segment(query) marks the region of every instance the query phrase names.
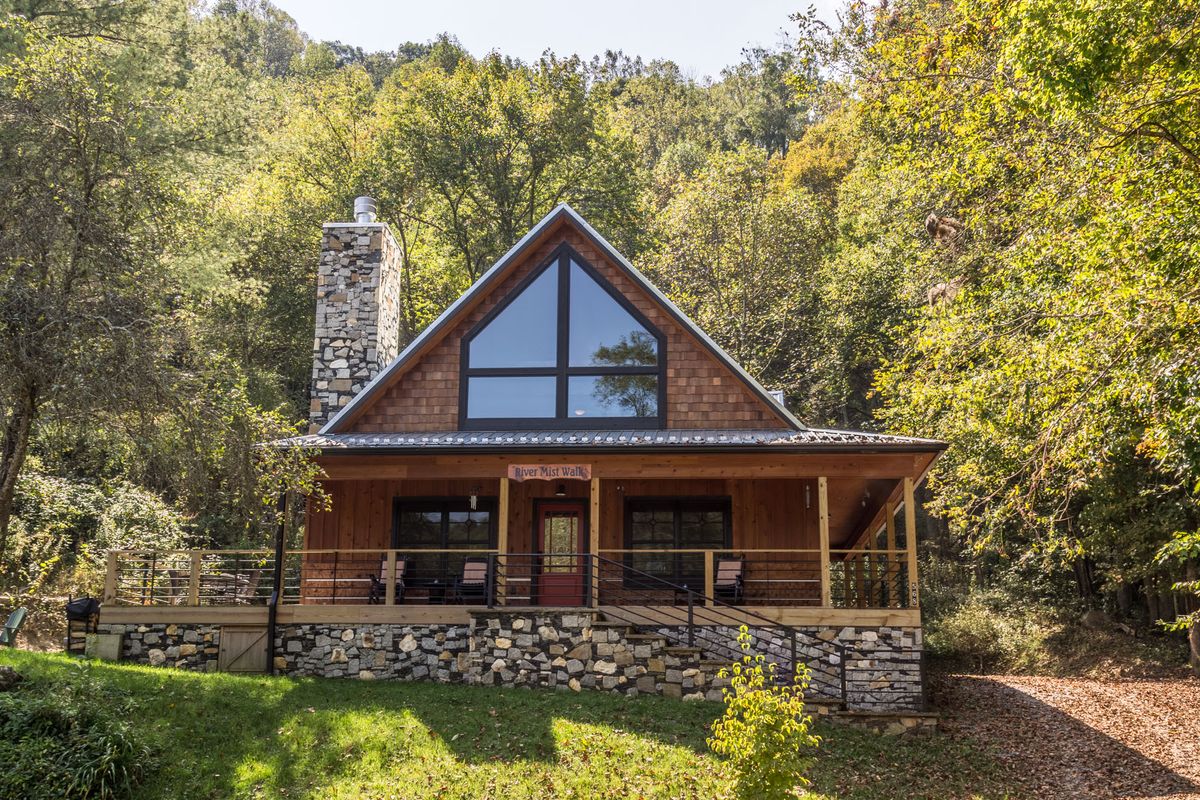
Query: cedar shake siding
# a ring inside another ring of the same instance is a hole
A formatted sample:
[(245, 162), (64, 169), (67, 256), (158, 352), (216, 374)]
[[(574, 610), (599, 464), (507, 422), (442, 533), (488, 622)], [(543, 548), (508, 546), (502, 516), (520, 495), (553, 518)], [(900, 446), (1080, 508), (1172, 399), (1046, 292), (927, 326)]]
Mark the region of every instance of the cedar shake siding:
[(345, 431), (362, 433), (451, 431), (459, 428), (459, 387), (461, 339), (496, 305), (501, 302), (532, 271), (543, 265), (559, 245), (565, 242), (632, 303), (667, 339), (666, 427), (678, 429), (722, 428), (777, 428), (782, 422), (779, 416), (750, 391), (746, 384), (716, 359), (651, 297), (618, 269), (592, 241), (567, 224), (551, 234), (479, 303), (406, 372), (399, 376)]

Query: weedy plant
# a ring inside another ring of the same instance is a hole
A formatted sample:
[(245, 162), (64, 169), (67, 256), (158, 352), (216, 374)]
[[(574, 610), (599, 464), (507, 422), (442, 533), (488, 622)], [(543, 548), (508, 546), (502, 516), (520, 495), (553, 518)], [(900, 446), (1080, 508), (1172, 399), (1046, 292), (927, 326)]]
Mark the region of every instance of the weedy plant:
[(143, 777), (151, 756), (128, 718), (132, 709), (131, 698), (97, 681), (84, 662), (65, 680), (26, 680), (14, 689), (0, 694), (0, 763), (7, 765), (0, 773), (0, 797), (33, 800), (118, 800), (127, 796)]
[(739, 627), (737, 642), (743, 654), (740, 660), (718, 674), (730, 680), (730, 686), (724, 690), (725, 713), (714, 725), (708, 743), (711, 750), (727, 759), (734, 771), (736, 796), (749, 800), (775, 800), (779, 798), (799, 797), (803, 787), (809, 784), (806, 774), (816, 760), (812, 750), (819, 746), (820, 738), (810, 732), (811, 717), (805, 714), (804, 694), (810, 680), (807, 665), (797, 664), (795, 677), (790, 683), (776, 682), (778, 665), (767, 661), (763, 655), (751, 653), (753, 638), (747, 626)]

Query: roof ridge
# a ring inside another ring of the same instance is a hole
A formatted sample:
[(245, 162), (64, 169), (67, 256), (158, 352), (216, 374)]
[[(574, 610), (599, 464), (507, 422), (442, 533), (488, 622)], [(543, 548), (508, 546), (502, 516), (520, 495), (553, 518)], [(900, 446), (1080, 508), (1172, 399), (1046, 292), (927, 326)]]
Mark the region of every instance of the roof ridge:
[(795, 430), (806, 430), (806, 426), (652, 283), (608, 241), (566, 202), (558, 204), (535, 225), (428, 326), (394, 359), (368, 382), (355, 396), (320, 428), (322, 434), (336, 433), (338, 426), (380, 389), (429, 342), (437, 337), (471, 299), (485, 291), (498, 275), (552, 224), (561, 216), (566, 215), (638, 285), (678, 323), (688, 331), (762, 402)]

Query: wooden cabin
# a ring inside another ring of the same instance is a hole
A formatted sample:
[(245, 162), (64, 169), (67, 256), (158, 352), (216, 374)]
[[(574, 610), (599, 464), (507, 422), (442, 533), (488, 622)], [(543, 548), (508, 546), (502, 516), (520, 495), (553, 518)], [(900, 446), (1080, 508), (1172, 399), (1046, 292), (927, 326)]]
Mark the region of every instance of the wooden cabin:
[(469, 626), (473, 632), (509, 630), (495, 620), (576, 618), (586, 613), (588, 635), (601, 624), (637, 631), (688, 631), (687, 647), (705, 648), (704, 632), (746, 625), (785, 632), (791, 665), (799, 662), (796, 650), (833, 640), (843, 647), (890, 639), (901, 662), (920, 650), (914, 492), (944, 444), (900, 435), (810, 428), (715, 343), (570, 207), (562, 204), (544, 218), (415, 340), (399, 352), (400, 253), (387, 226), (368, 217), (325, 226), (318, 281), (310, 434), (273, 444), (310, 449), (322, 468), (327, 502), (308, 501), (301, 549), (277, 552), (157, 554), (112, 554), (102, 622), (117, 625), (177, 619), (252, 628), (267, 622), (268, 665), (296, 673), (314, 659), (279, 651), (306, 626)]

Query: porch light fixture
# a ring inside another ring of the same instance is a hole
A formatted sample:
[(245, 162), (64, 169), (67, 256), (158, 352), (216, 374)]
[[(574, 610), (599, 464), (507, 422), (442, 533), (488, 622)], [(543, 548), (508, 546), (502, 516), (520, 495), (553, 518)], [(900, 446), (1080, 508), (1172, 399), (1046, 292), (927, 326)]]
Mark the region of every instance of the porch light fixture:
[(556, 485), (555, 496), (559, 497), (563, 497), (567, 494), (564, 482)]
[(472, 511), (477, 510), (477, 506), (478, 498), (476, 494), (469, 495), (469, 506)]

